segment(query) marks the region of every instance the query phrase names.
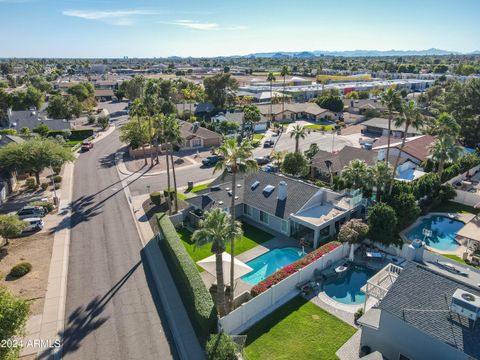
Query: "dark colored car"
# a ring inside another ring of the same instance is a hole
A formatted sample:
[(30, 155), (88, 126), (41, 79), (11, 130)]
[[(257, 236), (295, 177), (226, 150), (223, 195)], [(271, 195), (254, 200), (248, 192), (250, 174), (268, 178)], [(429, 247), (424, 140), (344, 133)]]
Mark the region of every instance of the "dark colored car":
[(213, 166), (219, 161), (224, 158), (221, 156), (216, 155), (212, 155), (202, 160), (203, 167), (204, 166)]
[(264, 156), (260, 157), (256, 157), (255, 160), (256, 161), (258, 165), (264, 165), (269, 163), (270, 161), (269, 157), (267, 156)]

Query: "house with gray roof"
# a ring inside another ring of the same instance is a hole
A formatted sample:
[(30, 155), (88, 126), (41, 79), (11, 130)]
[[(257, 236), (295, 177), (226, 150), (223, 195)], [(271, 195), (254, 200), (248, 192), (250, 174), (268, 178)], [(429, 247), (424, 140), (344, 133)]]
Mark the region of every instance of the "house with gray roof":
[(44, 124), (48, 126), (50, 130), (54, 130), (57, 131), (71, 129), (72, 127), (70, 122), (64, 119), (49, 119), (39, 116), (38, 111), (33, 109), (34, 110), (16, 111), (8, 110), (8, 121), (9, 127), (15, 129), (19, 132), (23, 128), (27, 128), (31, 130), (40, 125)]
[[(243, 123), (244, 112), (228, 112), (224, 113), (220, 113), (213, 117), (211, 121), (219, 123), (225, 121), (234, 122), (240, 125), (240, 129), (242, 129)], [(253, 125), (253, 131), (258, 133), (266, 131), (269, 127), (270, 123), (269, 119), (265, 116), (261, 115), (261, 120)]]
[(295, 103), (275, 104), (271, 105), (267, 104), (256, 105), (263, 116), (270, 118), (274, 121), (285, 122), (289, 122), (302, 119), (305, 120), (312, 120), (316, 121), (324, 119), (335, 119), (336, 114), (329, 110), (322, 108), (313, 102), (308, 102), (306, 103)]
[(361, 347), (368, 347), (373, 351), (379, 351), (386, 359), (419, 360), (441, 359), (446, 360), (465, 360), (480, 359), (480, 323), (478, 319), (480, 315), (480, 291), (477, 283), (473, 283), (469, 276), (459, 276), (427, 266), (411, 262), (400, 273), (398, 277), (381, 301), (375, 306), (366, 312), (359, 320), (362, 329), (361, 338)]
[[(300, 180), (277, 174), (259, 171), (244, 176), (237, 179), (237, 187), (235, 191), (235, 212), (237, 217), (242, 217), (278, 232), (297, 239), (302, 239), (315, 248), (321, 243), (332, 238), (339, 229), (340, 225), (351, 217), (359, 215), (361, 208), (361, 196), (354, 197), (334, 192), (328, 189), (318, 187)], [(202, 217), (203, 212), (216, 208), (220, 208), (230, 212), (232, 197), (231, 180), (230, 176), (216, 178), (208, 188), (195, 197), (186, 200), (192, 207), (192, 213)]]
[[(370, 134), (380, 136), (388, 136), (388, 119), (384, 118), (375, 117), (366, 121), (362, 123), (363, 127), (362, 132), (366, 134)], [(394, 121), (392, 120), (390, 130), (390, 136), (396, 137), (398, 138), (403, 137), (404, 130), (404, 126), (396, 126)], [(410, 127), (407, 134), (407, 137), (412, 136), (421, 135), (423, 129), (417, 129), (413, 127)]]

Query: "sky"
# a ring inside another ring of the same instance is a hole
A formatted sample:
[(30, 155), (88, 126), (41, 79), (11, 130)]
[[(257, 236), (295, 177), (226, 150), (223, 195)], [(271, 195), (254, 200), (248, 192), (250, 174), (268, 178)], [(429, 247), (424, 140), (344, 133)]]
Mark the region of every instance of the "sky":
[(480, 50), (480, 0), (348, 0), (337, 1), (329, 0), (254, 0), (232, 1), (200, 0), (0, 0), (0, 57), (156, 57), (179, 56), (206, 57), (249, 54), (259, 52), (330, 50), (416, 50), (436, 48), (452, 51), (468, 52)]

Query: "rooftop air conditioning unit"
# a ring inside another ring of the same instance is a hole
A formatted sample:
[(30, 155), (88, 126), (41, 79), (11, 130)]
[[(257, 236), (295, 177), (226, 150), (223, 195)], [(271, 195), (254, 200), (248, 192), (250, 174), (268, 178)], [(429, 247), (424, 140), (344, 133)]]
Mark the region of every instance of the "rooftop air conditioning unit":
[(453, 312), (468, 318), (474, 321), (480, 317), (480, 296), (473, 294), (462, 289), (457, 289), (452, 296), (452, 300), (450, 310)]

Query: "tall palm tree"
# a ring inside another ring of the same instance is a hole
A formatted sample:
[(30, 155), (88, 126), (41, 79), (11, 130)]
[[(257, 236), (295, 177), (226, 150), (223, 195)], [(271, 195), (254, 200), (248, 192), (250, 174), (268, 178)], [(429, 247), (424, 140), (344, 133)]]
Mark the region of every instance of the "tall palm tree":
[(171, 184), (170, 172), (169, 149), (169, 140), (168, 136), (169, 128), (168, 130), (169, 122), (165, 116), (165, 115), (161, 114), (157, 116), (158, 126), (158, 140), (160, 144), (164, 144), (165, 148), (166, 171), (167, 179), (167, 194), (166, 199), (168, 207), (168, 212), (170, 216), (172, 213), (172, 208), (170, 192)]
[(441, 180), (444, 169), (445, 163), (449, 161), (455, 161), (459, 159), (462, 153), (462, 148), (457, 143), (457, 139), (451, 136), (447, 136), (443, 137), (439, 137), (429, 148), (429, 152), (433, 160), (438, 163), (437, 170), (437, 174)]
[(282, 112), (286, 111), (285, 110), (285, 98), (286, 80), (286, 76), (290, 74), (289, 69), (287, 65), (284, 65), (281, 70), (280, 74), (283, 78), (283, 87), (282, 106)]
[(286, 154), (286, 151), (275, 151), (274, 149), (270, 155), (271, 160), (273, 161), (276, 166), (280, 167)]
[(399, 108), (401, 99), (400, 94), (392, 87), (390, 87), (380, 95), (381, 104), (387, 106), (388, 118), (388, 129), (387, 148), (385, 161), (388, 162), (389, 158), (390, 149), (391, 125), (392, 121), (394, 112)]
[(368, 166), (365, 161), (357, 159), (353, 159), (342, 171), (341, 176), (349, 187), (353, 189), (366, 189), (370, 186), (371, 182), (371, 174)]
[(372, 182), (376, 189), (376, 202), (381, 202), (383, 194), (387, 191), (388, 184), (392, 182), (392, 169), (389, 163), (382, 161), (378, 161), (371, 168), (370, 166), (370, 171)]
[(401, 116), (395, 120), (395, 126), (398, 127), (404, 125), (404, 129), (402, 141), (401, 146), (396, 158), (393, 169), (392, 178), (390, 183), (389, 190), (388, 194), (391, 195), (394, 179), (396, 175), (396, 172), (405, 143), (409, 127), (411, 126), (416, 129), (422, 128), (424, 123), (424, 118), (416, 104), (412, 99), (411, 101), (402, 104)]
[(272, 98), (273, 90), (273, 82), (277, 81), (273, 73), (274, 72), (269, 72), (268, 76), (267, 77), (267, 81), (270, 82), (270, 119), (272, 122), (273, 116), (273, 96)]
[(199, 223), (199, 228), (192, 234), (192, 240), (197, 248), (207, 243), (211, 243), (211, 252), (215, 254), (217, 287), (216, 295), (216, 303), (218, 312), (221, 317), (226, 314), (223, 263), (223, 252), (225, 252), (227, 243), (233, 243), (235, 239), (241, 237), (242, 233), (241, 224), (237, 221), (233, 221), (233, 227), (231, 215), (218, 208), (216, 208), (211, 211), (206, 213), (204, 218)]
[(173, 159), (173, 147), (182, 144), (183, 139), (179, 122), (174, 114), (169, 114), (165, 119), (165, 137), (167, 145), (167, 152), (169, 152), (172, 169), (173, 181), (175, 195), (174, 199), (175, 209), (175, 213), (179, 212), (178, 211), (178, 207), (177, 186), (175, 168), (175, 163)]
[[(141, 127), (142, 125), (142, 120), (144, 119), (145, 111), (145, 110), (142, 103), (140, 99), (135, 99), (132, 104), (130, 112), (131, 117), (136, 119), (138, 123), (138, 126)], [(147, 159), (146, 153), (145, 142), (142, 144), (142, 148), (145, 164), (146, 165), (148, 164)]]
[(297, 124), (298, 125), (293, 126), (293, 127), (290, 133), (290, 138), (294, 138), (295, 140), (295, 152), (298, 153), (299, 151), (299, 141), (300, 139), (304, 139), (306, 135), (306, 133), (305, 129), (301, 126)]
[[(215, 165), (214, 172), (222, 171), (224, 177), (231, 171), (231, 203), (230, 207), (231, 221), (232, 230), (235, 226), (235, 209), (236, 183), (236, 178), (237, 174), (244, 174), (251, 171), (255, 171), (259, 168), (257, 162), (251, 159), (253, 147), (249, 141), (244, 139), (239, 145), (234, 138), (232, 138), (225, 141), (224, 144), (217, 149), (217, 154), (221, 156), (221, 160)], [(233, 306), (234, 294), (234, 241), (231, 241), (231, 246), (230, 250), (231, 258), (231, 276), (230, 283), (231, 287), (230, 296), (230, 305)]]
[(439, 115), (437, 120), (435, 122), (434, 126), (433, 133), (439, 137), (446, 137), (450, 136), (456, 138), (458, 137), (461, 129), (460, 125), (458, 123), (450, 114), (444, 112)]

